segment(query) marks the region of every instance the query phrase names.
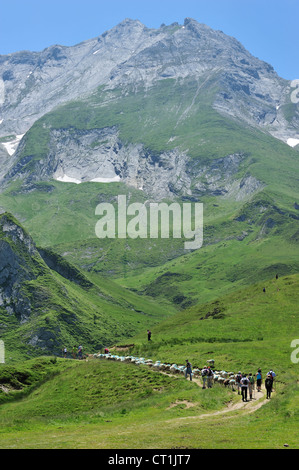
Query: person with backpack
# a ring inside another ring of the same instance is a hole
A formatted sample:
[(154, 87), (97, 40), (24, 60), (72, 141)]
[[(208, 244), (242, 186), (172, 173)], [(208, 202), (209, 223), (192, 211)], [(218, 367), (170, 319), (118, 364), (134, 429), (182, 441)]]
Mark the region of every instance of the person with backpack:
[(206, 389), (206, 385), (207, 379), (208, 370), (207, 366), (204, 366), (204, 367), (201, 372), (201, 374), (203, 382), (203, 387), (201, 388)]
[(238, 393), (238, 395), (240, 395), (240, 391), (241, 383), (242, 375), (240, 371), (236, 374), (235, 380), (236, 378), (236, 382)]
[(185, 377), (187, 380), (187, 375), (190, 375), (190, 381), (192, 381), (192, 367), (189, 361), (187, 359), (186, 361)]
[(247, 393), (249, 385), (249, 379), (247, 378), (247, 374), (243, 374), (240, 382), (241, 386), (242, 401), (248, 402), (247, 401)]
[(256, 374), (256, 379), (257, 391), (260, 392), (261, 392), (262, 376), (262, 374), (261, 369), (258, 369), (258, 372)]
[(249, 396), (251, 401), (253, 397), (252, 398), (254, 388), (254, 384), (255, 384), (253, 375), (251, 374), (253, 373), (249, 373), (248, 377), (249, 381)]
[(79, 344), (78, 351), (78, 359), (81, 360), (83, 359), (83, 347), (80, 345)]
[(273, 385), (273, 380), (270, 374), (268, 374), (265, 381), (265, 386), (267, 394), (266, 398), (269, 399), (271, 398), (272, 387)]
[(212, 388), (213, 378), (214, 374), (210, 366), (208, 366), (207, 379), (207, 384), (208, 388)]
[(273, 392), (274, 377), (275, 379), (276, 375), (275, 373), (272, 369), (268, 372), (267, 376), (269, 375), (271, 377), (272, 381), (272, 390)]

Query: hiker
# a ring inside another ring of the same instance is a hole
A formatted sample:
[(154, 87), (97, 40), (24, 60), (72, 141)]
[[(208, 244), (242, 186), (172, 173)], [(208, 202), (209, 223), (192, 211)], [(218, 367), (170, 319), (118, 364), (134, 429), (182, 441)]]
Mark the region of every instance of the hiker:
[(78, 358), (80, 361), (83, 357), (83, 349), (81, 345), (78, 347)]
[(213, 378), (214, 374), (210, 366), (208, 366), (207, 379), (207, 384), (208, 388), (212, 388), (212, 386)]
[(253, 396), (252, 398), (254, 387), (254, 378), (252, 374), (253, 373), (249, 373), (248, 377), (249, 381), (249, 392), (250, 400), (252, 400)]
[(104, 354), (109, 354), (109, 349), (107, 348), (104, 349)]
[(278, 274), (276, 274), (276, 281), (278, 278)]
[(240, 382), (241, 386), (242, 401), (248, 401), (247, 398), (247, 394), (249, 383), (249, 379), (247, 378), (247, 374), (243, 374), (243, 375)]
[(185, 377), (187, 380), (187, 375), (190, 375), (190, 381), (192, 381), (192, 367), (189, 361), (187, 359), (186, 361)]
[(265, 286), (263, 289), (264, 294), (266, 291)]
[(258, 369), (258, 372), (256, 374), (256, 379), (257, 391), (260, 392), (261, 392), (262, 376), (261, 369)]
[(207, 378), (208, 370), (207, 366), (204, 366), (204, 367), (201, 372), (201, 374), (203, 382), (203, 387), (201, 388), (205, 389), (206, 387)]
[(147, 330), (148, 340), (149, 342), (151, 339), (151, 331), (149, 330)]
[(265, 381), (265, 386), (267, 393), (267, 394), (266, 398), (269, 399), (271, 398), (272, 387), (273, 385), (273, 380), (270, 374), (268, 374)]
[(65, 347), (63, 349), (63, 353), (65, 359), (67, 356), (67, 348)]
[(242, 375), (240, 371), (236, 374), (236, 381), (238, 393), (238, 395), (240, 395), (240, 391), (241, 383)]
[(267, 375), (271, 375), (270, 376), (272, 380), (272, 390), (273, 392), (273, 387), (274, 379), (276, 376), (275, 372), (271, 369), (268, 373)]
[(77, 347), (75, 346), (73, 346), (72, 353), (73, 359), (77, 359), (76, 358)]

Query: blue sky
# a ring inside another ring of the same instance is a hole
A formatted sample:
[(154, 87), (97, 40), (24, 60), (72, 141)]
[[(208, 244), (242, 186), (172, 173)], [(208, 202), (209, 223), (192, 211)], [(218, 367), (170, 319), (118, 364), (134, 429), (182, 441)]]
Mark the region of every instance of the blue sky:
[(189, 17), (236, 38), (255, 56), (271, 64), (280, 76), (287, 79), (299, 79), (299, 0), (0, 0), (0, 54), (6, 54), (22, 50), (39, 51), (54, 44), (59, 44), (69, 46), (97, 36), (110, 29), (126, 18), (138, 19), (149, 28), (158, 28), (162, 23), (169, 24), (176, 22), (183, 24), (185, 18)]

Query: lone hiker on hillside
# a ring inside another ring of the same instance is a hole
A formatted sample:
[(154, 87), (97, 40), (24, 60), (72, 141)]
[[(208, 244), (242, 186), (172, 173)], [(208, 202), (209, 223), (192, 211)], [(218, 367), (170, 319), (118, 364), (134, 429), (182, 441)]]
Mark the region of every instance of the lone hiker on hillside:
[(149, 330), (147, 330), (148, 340), (149, 342), (151, 339), (151, 331)]
[(189, 373), (190, 377), (190, 381), (192, 381), (192, 367), (189, 361), (187, 359), (186, 362), (185, 377), (187, 380), (187, 376)]
[(83, 349), (81, 345), (78, 347), (78, 358), (80, 361), (83, 357)]

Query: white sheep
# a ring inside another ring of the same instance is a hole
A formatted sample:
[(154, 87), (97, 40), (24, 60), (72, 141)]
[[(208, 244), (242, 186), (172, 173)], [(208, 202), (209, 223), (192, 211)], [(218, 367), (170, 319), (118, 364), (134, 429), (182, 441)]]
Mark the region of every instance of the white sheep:
[(177, 364), (174, 364), (170, 366), (170, 371), (173, 373), (178, 373), (178, 368)]

